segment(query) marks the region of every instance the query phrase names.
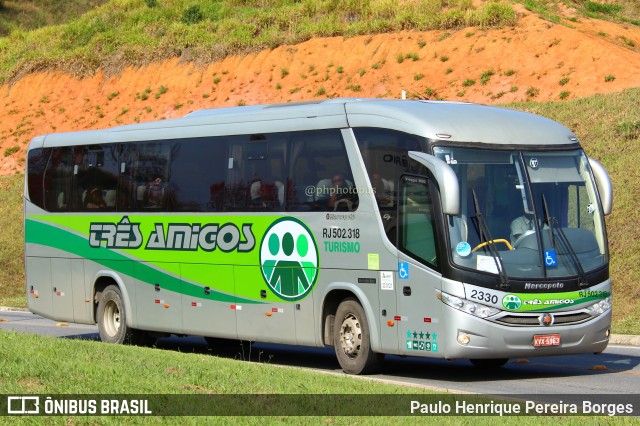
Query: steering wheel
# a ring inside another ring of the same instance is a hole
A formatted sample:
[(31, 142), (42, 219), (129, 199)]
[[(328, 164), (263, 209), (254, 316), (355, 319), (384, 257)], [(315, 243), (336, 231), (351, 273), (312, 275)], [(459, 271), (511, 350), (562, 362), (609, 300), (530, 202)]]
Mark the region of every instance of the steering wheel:
[(527, 230), (522, 234), (514, 241), (513, 246), (514, 249), (518, 248), (527, 237), (533, 234), (535, 234), (535, 230)]
[(490, 244), (500, 243), (504, 243), (508, 248), (510, 250), (514, 249), (513, 248), (509, 242), (505, 239), (496, 239), (488, 241), (478, 244), (472, 251), (472, 253), (483, 247), (484, 247)]

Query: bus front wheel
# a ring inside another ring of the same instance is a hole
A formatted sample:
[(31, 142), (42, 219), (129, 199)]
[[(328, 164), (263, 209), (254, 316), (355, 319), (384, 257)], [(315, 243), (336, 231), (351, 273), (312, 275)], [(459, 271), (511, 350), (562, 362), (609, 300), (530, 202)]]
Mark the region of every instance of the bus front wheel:
[(104, 289), (99, 299), (97, 313), (97, 319), (100, 338), (103, 342), (120, 344), (124, 343), (145, 346), (151, 346), (156, 340), (147, 332), (128, 327), (126, 323), (126, 315), (122, 295), (120, 289), (115, 285), (110, 285)]
[(368, 322), (363, 309), (359, 302), (353, 299), (346, 299), (340, 303), (336, 312), (333, 333), (334, 344), (336, 355), (340, 365), (345, 373), (350, 374), (366, 374), (375, 372), (381, 366), (384, 356), (373, 351), (370, 344), (370, 336)]

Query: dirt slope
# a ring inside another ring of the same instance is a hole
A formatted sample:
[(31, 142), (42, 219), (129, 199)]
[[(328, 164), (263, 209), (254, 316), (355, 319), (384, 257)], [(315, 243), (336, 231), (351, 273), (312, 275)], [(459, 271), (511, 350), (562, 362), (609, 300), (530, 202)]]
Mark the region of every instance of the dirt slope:
[[(565, 99), (620, 91), (627, 88), (640, 86), (640, 28), (583, 18), (576, 22), (566, 20), (564, 25), (553, 24), (521, 9), (517, 27), (496, 30), (466, 29), (453, 32), (408, 32), (349, 38), (340, 37), (315, 39), (293, 46), (285, 46), (245, 56), (230, 57), (202, 68), (174, 60), (139, 68), (125, 69), (121, 74), (108, 77), (101, 73), (89, 78), (78, 80), (68, 75), (53, 72), (28, 75), (11, 86), (0, 86), (0, 176), (23, 171), (25, 146), (33, 136), (46, 133), (110, 127), (115, 125), (178, 117), (197, 109), (248, 104), (295, 101), (331, 97), (399, 97), (403, 89), (409, 93), (438, 98), (486, 103), (532, 100), (543, 101)], [(572, 17), (572, 10), (565, 10), (566, 18)]]

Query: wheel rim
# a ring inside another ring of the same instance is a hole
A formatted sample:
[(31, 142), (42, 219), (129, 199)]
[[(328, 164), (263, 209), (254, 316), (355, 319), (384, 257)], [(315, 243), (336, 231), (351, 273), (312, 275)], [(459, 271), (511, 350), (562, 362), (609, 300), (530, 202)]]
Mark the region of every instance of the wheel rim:
[(346, 355), (351, 358), (356, 358), (361, 348), (362, 340), (362, 331), (360, 323), (356, 316), (352, 314), (348, 314), (344, 319), (341, 325), (340, 334), (340, 340), (341, 348)]
[(104, 325), (105, 330), (109, 336), (113, 337), (118, 333), (120, 326), (120, 311), (118, 306), (112, 299), (106, 303), (104, 313)]

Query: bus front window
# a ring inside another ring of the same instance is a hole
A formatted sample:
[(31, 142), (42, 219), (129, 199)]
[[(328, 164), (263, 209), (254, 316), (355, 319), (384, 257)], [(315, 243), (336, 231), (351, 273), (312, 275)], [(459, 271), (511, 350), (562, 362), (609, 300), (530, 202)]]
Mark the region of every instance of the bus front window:
[(586, 156), (581, 150), (546, 152), (501, 151), (445, 147), (435, 147), (435, 155), (450, 165), (458, 176), (461, 196), (460, 215), (448, 217), (449, 240), (453, 263), (464, 269), (468, 269), (515, 278), (579, 277), (606, 264), (606, 244), (603, 219)]

